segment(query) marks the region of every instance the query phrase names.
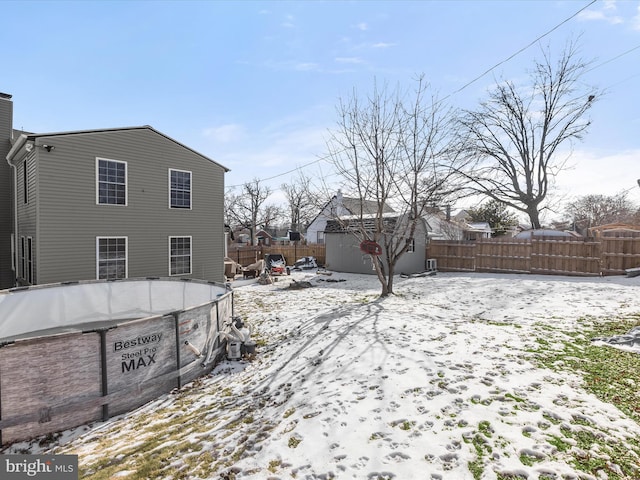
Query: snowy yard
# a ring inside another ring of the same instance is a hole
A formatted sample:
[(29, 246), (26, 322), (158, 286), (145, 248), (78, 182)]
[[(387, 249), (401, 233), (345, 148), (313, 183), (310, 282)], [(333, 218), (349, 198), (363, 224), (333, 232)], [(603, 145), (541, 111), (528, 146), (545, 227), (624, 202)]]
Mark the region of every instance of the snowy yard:
[[(81, 478), (340, 479), (640, 479), (640, 390), (638, 374), (640, 354), (590, 344), (591, 337), (623, 332), (640, 323), (640, 278), (579, 278), (517, 275), (441, 273), (432, 277), (396, 279), (394, 297), (378, 300), (379, 284), (373, 275), (295, 273), (271, 285), (247, 285), (235, 289), (235, 313), (254, 324), (259, 354), (251, 361), (221, 363), (212, 374), (127, 415), (68, 432), (52, 443), (15, 445), (11, 450), (79, 454)], [(286, 288), (292, 280), (309, 280), (314, 287), (300, 290)]]

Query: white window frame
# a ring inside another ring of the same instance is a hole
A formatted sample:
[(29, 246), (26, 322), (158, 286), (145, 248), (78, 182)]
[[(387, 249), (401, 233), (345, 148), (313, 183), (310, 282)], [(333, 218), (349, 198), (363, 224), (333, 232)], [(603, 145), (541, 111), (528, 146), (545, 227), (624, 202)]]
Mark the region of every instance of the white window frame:
[(410, 242), (408, 246), (407, 245), (406, 253), (414, 253), (415, 251), (415, 238), (412, 238)]
[[(102, 205), (120, 207), (124, 207), (128, 206), (128, 162), (120, 160), (110, 159), (102, 157), (96, 157), (95, 170), (95, 176), (96, 180), (95, 184), (96, 192), (96, 205)], [(124, 204), (116, 203), (100, 203), (100, 178), (99, 169), (100, 161), (111, 162), (117, 163), (124, 164), (125, 168), (125, 180), (124, 184), (125, 188), (124, 199)]]
[(34, 270), (33, 265), (34, 261), (33, 256), (33, 239), (30, 235), (27, 238), (27, 268), (26, 273), (27, 277), (26, 279), (28, 284), (33, 285), (34, 283), (34, 274), (33, 276)]
[(26, 277), (26, 237), (21, 235), (20, 240), (20, 268), (19, 277), (24, 280)]
[(23, 169), (22, 167), (23, 173), (23, 204), (28, 204), (29, 202), (29, 196), (28, 173), (28, 166), (26, 158), (23, 162)]
[(128, 250), (128, 236), (96, 236), (96, 280), (109, 280), (107, 279), (100, 279), (100, 240), (117, 239), (124, 239), (125, 241), (125, 278), (129, 278), (128, 267), (129, 267)]
[[(192, 236), (168, 236), (168, 266), (169, 276), (191, 275), (193, 271), (193, 240)], [(172, 262), (171, 243), (172, 239), (181, 239), (188, 238), (190, 247), (189, 254), (189, 272), (179, 273), (172, 273)]]
[(325, 244), (325, 232), (323, 231), (317, 231), (317, 243), (320, 244)]
[[(170, 209), (187, 210), (191, 210), (193, 206), (193, 171), (170, 168), (168, 170), (168, 205)], [(189, 208), (185, 207), (175, 206), (172, 203), (172, 189), (171, 180), (172, 172), (188, 173), (190, 181), (189, 198)]]

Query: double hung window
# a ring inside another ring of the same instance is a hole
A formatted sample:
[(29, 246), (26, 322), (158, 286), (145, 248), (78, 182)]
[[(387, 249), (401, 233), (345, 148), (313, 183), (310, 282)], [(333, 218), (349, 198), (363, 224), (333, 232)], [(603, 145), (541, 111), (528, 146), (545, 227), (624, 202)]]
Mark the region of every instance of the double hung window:
[(192, 237), (189, 236), (185, 237), (169, 237), (169, 251), (170, 275), (178, 275), (191, 274), (192, 254)]
[(97, 158), (96, 168), (97, 186), (97, 204), (120, 205), (127, 205), (127, 163), (122, 161), (112, 160)]
[(192, 177), (192, 172), (179, 170), (169, 169), (169, 182), (170, 204), (170, 208), (191, 209)]
[(97, 278), (103, 280), (110, 280), (127, 278), (127, 237), (97, 237)]

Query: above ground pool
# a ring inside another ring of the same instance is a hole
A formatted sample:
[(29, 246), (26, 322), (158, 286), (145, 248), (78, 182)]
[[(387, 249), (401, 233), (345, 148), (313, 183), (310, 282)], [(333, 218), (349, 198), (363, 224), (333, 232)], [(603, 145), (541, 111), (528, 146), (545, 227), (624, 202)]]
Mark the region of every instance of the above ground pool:
[(129, 411), (168, 391), (209, 372), (225, 349), (219, 333), (231, 320), (233, 312), (233, 294), (225, 285), (193, 280), (153, 278), (110, 281), (91, 281), (29, 287), (0, 291), (0, 445), (59, 431)]

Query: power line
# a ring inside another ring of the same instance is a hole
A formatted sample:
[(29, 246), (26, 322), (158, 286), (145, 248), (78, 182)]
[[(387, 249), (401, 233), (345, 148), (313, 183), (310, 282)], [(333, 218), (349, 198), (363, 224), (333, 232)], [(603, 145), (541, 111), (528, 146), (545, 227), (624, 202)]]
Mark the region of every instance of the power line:
[[(465, 89), (469, 86), (474, 83), (499, 66), (507, 62), (533, 45), (537, 42), (551, 33), (578, 15), (583, 11), (592, 5), (598, 0), (592, 0), (592, 1), (569, 17), (564, 20), (545, 33), (539, 36), (534, 40), (504, 60), (498, 63), (457, 90), (451, 93), (439, 101), (441, 102)], [(283, 173), (259, 180), (262, 181), (269, 181), (292, 173), (300, 169), (320, 162), (328, 159), (330, 156), (326, 156)], [(244, 184), (230, 186), (226, 188), (234, 188), (243, 186)], [(626, 52), (615, 58), (617, 58), (629, 52)], [(608, 61), (598, 65), (601, 66), (608, 62)], [(639, 46), (631, 49), (640, 48)], [(616, 60), (614, 59), (608, 60), (610, 61)]]
[[(328, 159), (330, 156), (328, 155), (303, 165), (297, 167), (291, 170), (263, 179), (259, 179), (261, 182), (275, 179), (289, 174), (297, 171), (301, 169)], [(249, 182), (244, 182), (244, 184), (232, 185), (225, 188), (232, 188), (241, 187)]]
[(609, 63), (638, 49), (640, 49), (640, 45), (638, 45), (624, 52), (620, 53), (620, 54), (601, 63), (589, 69), (585, 70), (585, 74), (586, 73), (601, 67)]
[(592, 5), (598, 0), (592, 0), (591, 2), (560, 23), (555, 26), (551, 29), (538, 37), (527, 45), (516, 52), (504, 60), (501, 61), (455, 91), (445, 97), (441, 100), (444, 100), (458, 93), (477, 81), (501, 65), (507, 62), (529, 48), (540, 40), (548, 35), (578, 15), (583, 11)]

